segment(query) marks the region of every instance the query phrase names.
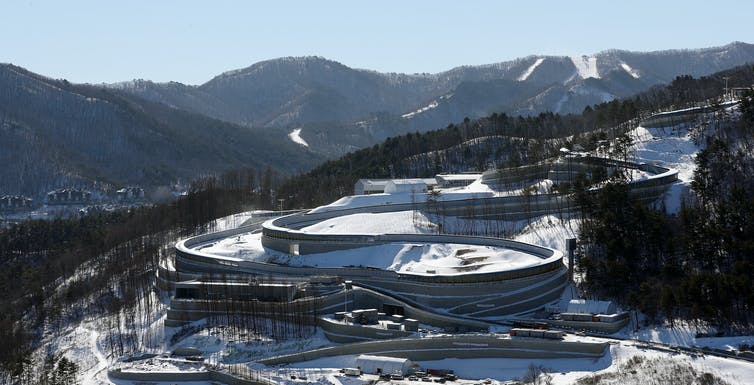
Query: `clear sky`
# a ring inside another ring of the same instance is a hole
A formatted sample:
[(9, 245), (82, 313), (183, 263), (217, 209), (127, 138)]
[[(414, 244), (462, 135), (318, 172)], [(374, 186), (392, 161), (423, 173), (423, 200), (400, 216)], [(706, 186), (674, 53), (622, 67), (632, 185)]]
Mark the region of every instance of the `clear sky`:
[(0, 62), (8, 62), (51, 77), (91, 83), (114, 82), (137, 78), (200, 84), (225, 71), (245, 67), (259, 61), (286, 56), (319, 55), (353, 67), (389, 72), (439, 72), (456, 66), (492, 63), (535, 54), (570, 55), (589, 54), (612, 48), (640, 51), (717, 46), (736, 41), (754, 43), (754, 0), (619, 1), (615, 0), (591, 1), (477, 1), (467, 0), (435, 1), (385, 0), (361, 1), (266, 1), (80, 0), (0, 0)]

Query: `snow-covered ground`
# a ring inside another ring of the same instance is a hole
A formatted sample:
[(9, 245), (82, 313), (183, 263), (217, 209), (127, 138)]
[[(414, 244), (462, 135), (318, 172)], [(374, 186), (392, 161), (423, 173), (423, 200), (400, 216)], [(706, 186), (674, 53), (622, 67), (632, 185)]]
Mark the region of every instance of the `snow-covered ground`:
[(676, 321), (672, 328), (669, 324), (640, 327), (637, 331), (627, 328), (615, 335), (620, 337), (643, 341), (655, 342), (684, 347), (703, 347), (719, 349), (730, 351), (738, 350), (741, 344), (754, 345), (754, 336), (749, 335), (729, 337), (697, 337), (701, 335), (714, 335), (717, 331), (714, 327), (707, 325)]
[[(450, 369), (461, 378), (457, 383), (478, 383), (490, 378), (492, 384), (523, 378), (531, 365), (542, 367), (552, 376), (552, 384), (574, 384), (578, 379), (592, 375), (603, 375), (619, 372), (636, 356), (642, 357), (642, 361), (652, 363), (643, 370), (639, 367), (627, 383), (658, 383), (651, 380), (665, 374), (662, 370), (676, 370), (691, 367), (699, 373), (710, 373), (733, 384), (754, 384), (754, 364), (731, 359), (708, 356), (692, 356), (684, 354), (669, 354), (665, 352), (651, 349), (631, 341), (618, 342), (613, 340), (607, 340), (611, 345), (608, 353), (600, 359), (522, 359), (505, 358), (459, 359), (452, 358), (436, 361), (417, 361), (421, 368)], [(275, 369), (281, 381), (288, 371), (313, 378), (337, 374), (337, 369), (355, 366), (356, 355), (344, 355), (296, 363), (283, 368)], [(607, 341), (604, 339), (578, 337), (573, 340)], [(412, 382), (404, 380), (391, 382), (408, 384)], [(366, 381), (373, 376), (362, 376)]]
[[(79, 370), (77, 376), (80, 384), (89, 385), (112, 384), (107, 377), (107, 370), (117, 357), (111, 357), (110, 351), (105, 346), (107, 335), (101, 332), (103, 328), (100, 320), (88, 320), (64, 330), (59, 336), (48, 336), (49, 342), (42, 348), (63, 355), (78, 365)], [(142, 335), (151, 334), (156, 344), (151, 348), (143, 348), (147, 350), (162, 351), (165, 347), (165, 337), (163, 325), (165, 314), (165, 308), (151, 315), (147, 323), (139, 323), (137, 327)]]
[[(261, 234), (248, 233), (222, 240), (216, 243), (200, 248), (204, 253), (249, 260), (300, 266), (337, 267), (344, 266), (367, 266), (416, 274), (441, 274), (445, 275), (460, 274), (467, 272), (487, 272), (507, 270), (531, 266), (541, 262), (539, 257), (523, 252), (498, 247), (449, 244), (394, 243), (318, 254), (296, 255), (287, 254), (264, 249), (261, 244)], [(359, 215), (354, 219), (359, 221)]]
[(528, 225), (519, 233), (513, 237), (514, 240), (551, 248), (565, 252), (566, 248), (566, 240), (570, 238), (576, 238), (579, 226), (579, 220), (575, 219), (561, 219), (556, 216), (548, 215), (533, 221)]
[(332, 234), (384, 234), (391, 233), (395, 234), (404, 233), (431, 233), (433, 229), (421, 225), (430, 221), (423, 213), (408, 210), (404, 211), (384, 213), (362, 213), (343, 216), (325, 220), (301, 229), (303, 233)]
[(633, 139), (633, 150), (636, 161), (657, 164), (661, 166), (678, 170), (678, 182), (671, 186), (666, 195), (665, 204), (666, 210), (670, 213), (676, 213), (680, 210), (681, 204), (687, 196), (695, 168), (694, 157), (701, 149), (694, 141), (688, 130), (677, 128), (646, 128), (639, 126), (630, 132), (629, 136)]
[(539, 65), (541, 65), (545, 58), (537, 58), (535, 62), (524, 71), (517, 79), (519, 81), (525, 81), (534, 71)]
[[(638, 341), (651, 341), (690, 347), (710, 347), (734, 351), (741, 343), (754, 345), (754, 336), (697, 338), (698, 333), (714, 334), (714, 328), (680, 323), (672, 328), (666, 325), (625, 329), (615, 336), (626, 340), (605, 339), (568, 335), (569, 340), (607, 341), (611, 343), (609, 353), (600, 359), (556, 359), (540, 360), (518, 359), (449, 359), (419, 363), (422, 367), (451, 369), (464, 379), (455, 383), (471, 385), (489, 377), (493, 385), (524, 376), (530, 365), (540, 365), (551, 373), (553, 384), (571, 384), (586, 376), (601, 376), (607, 383), (634, 384), (654, 384), (658, 379), (692, 367), (698, 374), (711, 373), (733, 384), (754, 384), (754, 363), (705, 355), (674, 353), (648, 348)], [(324, 254), (293, 256), (262, 248), (260, 234), (247, 233), (200, 247), (202, 251), (222, 256), (246, 259), (261, 259), (298, 265), (338, 266), (359, 265), (419, 273), (434, 269), (438, 275), (469, 266), (484, 270), (496, 265), (509, 269), (539, 262), (538, 258), (509, 250), (467, 245), (435, 245), (399, 243)], [(310, 337), (277, 342), (262, 337), (248, 342), (205, 329), (190, 335), (171, 347), (167, 342), (178, 329), (164, 328), (163, 345), (166, 352), (178, 346), (199, 348), (210, 361), (227, 363), (248, 362), (263, 357), (298, 352), (332, 344), (319, 329)], [(635, 161), (651, 163), (678, 170), (680, 181), (671, 187), (665, 201), (667, 210), (675, 213), (688, 190), (694, 169), (694, 156), (700, 149), (687, 131), (675, 128), (653, 129), (637, 127), (632, 133)], [(565, 251), (565, 239), (576, 237), (579, 224), (577, 219), (547, 215), (534, 220), (504, 223), (443, 218), (443, 230), (450, 232), (483, 233), (498, 225), (497, 232), (509, 234), (516, 240), (554, 248)], [(441, 220), (433, 215), (410, 211), (389, 213), (350, 215), (324, 221), (304, 228), (303, 232), (334, 234), (434, 233)], [(108, 384), (104, 369), (112, 359), (102, 347), (103, 338), (96, 323), (87, 321), (57, 337), (54, 348), (80, 364), (83, 384)], [(355, 366), (355, 355), (326, 358), (275, 368), (252, 365), (255, 369), (265, 370), (267, 376), (282, 384), (324, 383), (334, 385), (361, 385), (377, 378), (368, 376), (358, 378), (346, 377), (337, 372), (341, 368)], [(427, 195), (405, 193), (347, 197), (316, 210), (321, 211), (378, 204), (423, 202)], [(470, 187), (444, 190), (439, 199), (463, 199), (520, 193), (520, 191), (496, 192), (476, 181)], [(215, 226), (219, 230), (235, 227), (252, 217), (250, 212), (219, 219)], [(164, 370), (182, 364), (175, 361), (153, 360), (152, 366), (144, 364), (143, 370)], [(583, 67), (579, 69), (580, 76), (597, 75), (596, 65), (587, 58), (579, 58)], [(549, 192), (551, 181), (542, 181), (535, 187), (538, 192)], [(576, 293), (570, 286), (559, 302), (565, 303)], [(144, 327), (162, 327), (159, 319)], [(405, 380), (392, 382), (398, 384), (416, 383)], [(129, 380), (114, 383), (131, 384)]]
[(253, 217), (258, 211), (247, 211), (226, 216), (218, 219), (214, 221), (214, 231), (222, 231), (230, 229), (239, 227), (245, 222)]

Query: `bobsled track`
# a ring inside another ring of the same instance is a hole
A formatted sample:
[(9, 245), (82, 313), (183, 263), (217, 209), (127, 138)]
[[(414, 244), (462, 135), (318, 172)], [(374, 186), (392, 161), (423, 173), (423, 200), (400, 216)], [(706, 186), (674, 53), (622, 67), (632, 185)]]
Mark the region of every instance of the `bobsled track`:
[[(466, 329), (483, 329), (487, 321), (495, 321), (519, 314), (532, 312), (558, 299), (568, 283), (568, 273), (561, 251), (521, 242), (492, 237), (433, 234), (321, 234), (301, 231), (306, 227), (327, 220), (347, 215), (367, 213), (382, 213), (427, 209), (427, 202), (386, 204), (311, 212), (296, 212), (275, 218), (254, 218), (238, 228), (193, 237), (177, 242), (175, 265), (162, 264), (158, 272), (159, 283), (166, 290), (214, 281), (216, 285), (266, 281), (291, 286), (296, 293), (288, 296), (286, 302), (294, 304), (288, 312), (308, 311), (317, 314), (327, 314), (350, 307), (383, 309), (387, 306), (400, 308), (402, 313), (430, 325), (451, 326)], [(202, 247), (230, 237), (261, 232), (261, 244), (267, 249), (299, 256), (305, 260), (308, 255), (350, 250), (394, 243), (427, 245), (448, 244), (492, 247), (524, 254), (539, 261), (523, 267), (501, 268), (491, 271), (460, 270), (452, 274), (418, 273), (363, 266), (333, 266), (323, 267), (272, 263), (218, 255), (202, 251)], [(519, 220), (550, 214), (567, 214), (578, 208), (570, 195), (554, 194), (494, 197), (442, 201), (443, 215), (469, 218)], [(171, 302), (165, 326), (178, 326), (199, 319), (232, 311), (244, 313), (245, 307), (239, 303), (253, 301), (255, 314), (265, 314), (265, 309), (274, 305), (263, 299), (238, 296), (198, 295), (195, 290), (192, 295), (177, 296)], [(669, 185), (677, 181), (677, 172), (666, 168), (600, 158), (590, 158), (581, 162), (612, 167), (625, 167), (643, 171), (649, 177), (629, 182), (630, 191), (645, 201), (654, 201), (663, 195)], [(481, 180), (490, 185), (510, 182), (500, 180), (509, 176), (496, 172), (487, 172)], [(531, 168), (516, 174), (520, 180), (527, 181), (542, 174), (541, 170)], [(269, 308), (269, 316), (280, 313)], [(568, 165), (569, 170), (578, 169), (577, 165)]]

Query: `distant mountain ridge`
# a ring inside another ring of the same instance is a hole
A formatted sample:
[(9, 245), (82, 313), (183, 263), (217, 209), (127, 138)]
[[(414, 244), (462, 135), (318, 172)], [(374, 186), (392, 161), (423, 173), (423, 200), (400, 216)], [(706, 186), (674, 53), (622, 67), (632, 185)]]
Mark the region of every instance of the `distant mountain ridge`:
[[(754, 61), (754, 44), (735, 42), (721, 47), (645, 52), (610, 50), (583, 56), (530, 56), (509, 61), (479, 66), (463, 66), (434, 74), (398, 74), (351, 68), (337, 62), (318, 57), (281, 58), (260, 62), (245, 68), (226, 72), (201, 85), (191, 86), (175, 83), (157, 83), (141, 80), (110, 85), (153, 101), (250, 127), (303, 127), (301, 135), (315, 150), (331, 156), (346, 150), (373, 144), (387, 137), (413, 131), (425, 131), (442, 127), (467, 117), (474, 118), (497, 112), (517, 114), (534, 114), (546, 111), (577, 114), (586, 106), (632, 95), (655, 85), (669, 82), (679, 75), (701, 76)], [(351, 136), (350, 142), (338, 140), (343, 136)]]
[(37, 198), (50, 189), (68, 186), (90, 186), (95, 183), (116, 186), (136, 184), (146, 187), (164, 186), (176, 181), (188, 182), (200, 176), (224, 171), (232, 168), (253, 167), (261, 170), (268, 167), (291, 173), (305, 170), (325, 158), (288, 141), (285, 132), (266, 129), (255, 129), (210, 118), (196, 113), (170, 107), (115, 90), (89, 85), (79, 85), (38, 75), (12, 65), (0, 65), (0, 194), (23, 194)]
[(0, 65), (0, 192), (38, 196), (48, 189), (79, 183), (139, 184), (153, 186), (240, 167), (273, 168), (285, 173), (305, 171), (323, 161), (409, 132), (434, 130), (463, 120), (498, 113), (533, 115), (544, 111), (581, 112), (585, 106), (632, 95), (685, 74), (700, 76), (754, 61), (754, 45), (736, 42), (722, 47), (642, 53), (612, 50), (588, 56), (533, 56), (481, 66), (463, 66), (435, 74), (395, 74), (353, 68), (319, 57), (273, 59), (221, 74), (199, 86), (138, 80), (109, 85), (79, 85), (38, 75), (12, 65)]

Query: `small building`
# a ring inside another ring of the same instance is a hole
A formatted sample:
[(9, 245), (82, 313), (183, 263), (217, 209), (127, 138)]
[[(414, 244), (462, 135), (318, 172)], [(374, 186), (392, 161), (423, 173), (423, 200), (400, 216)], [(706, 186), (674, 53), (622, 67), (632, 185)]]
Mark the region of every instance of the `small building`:
[(417, 332), (419, 328), (419, 321), (414, 319), (408, 318), (406, 318), (403, 323), (404, 329), (406, 331), (410, 331)]
[(413, 365), (413, 362), (405, 358), (398, 358), (382, 356), (368, 355), (359, 355), (356, 359), (356, 365), (363, 373), (372, 374), (391, 374), (398, 373), (402, 375), (408, 374)]
[(142, 201), (145, 197), (145, 193), (143, 188), (130, 186), (117, 190), (118, 200), (122, 202), (129, 202)]
[(469, 185), (482, 177), (482, 173), (462, 173), (460, 174), (438, 174), (435, 178), (439, 188), (464, 187)]
[(63, 189), (55, 190), (47, 193), (47, 204), (52, 205), (81, 204), (89, 203), (92, 199), (92, 193), (86, 190), (73, 188), (65, 188)]
[(378, 317), (378, 313), (377, 309), (356, 309), (358, 310), (353, 310), (351, 315), (353, 319), (353, 322), (358, 323), (365, 325), (370, 325), (377, 324), (379, 320)]
[(33, 203), (33, 199), (24, 196), (18, 195), (4, 195), (0, 197), (0, 211), (16, 211), (31, 210)]
[(359, 179), (356, 183), (354, 187), (354, 195), (364, 195), (380, 193), (385, 193), (385, 187), (389, 179)]
[(581, 314), (616, 314), (617, 309), (614, 303), (610, 301), (602, 301), (578, 299), (571, 299), (568, 305), (566, 313)]
[(433, 178), (420, 179), (419, 177), (414, 179), (399, 179), (389, 180), (385, 186), (384, 193), (425, 193), (437, 186), (437, 180)]
[(356, 182), (354, 186), (354, 195), (364, 195), (386, 193), (425, 193), (439, 185), (436, 178), (413, 178), (411, 179), (361, 179)]
[(740, 99), (741, 98), (748, 92), (754, 92), (754, 85), (750, 86), (752, 87), (731, 87), (729, 90), (730, 98)]

